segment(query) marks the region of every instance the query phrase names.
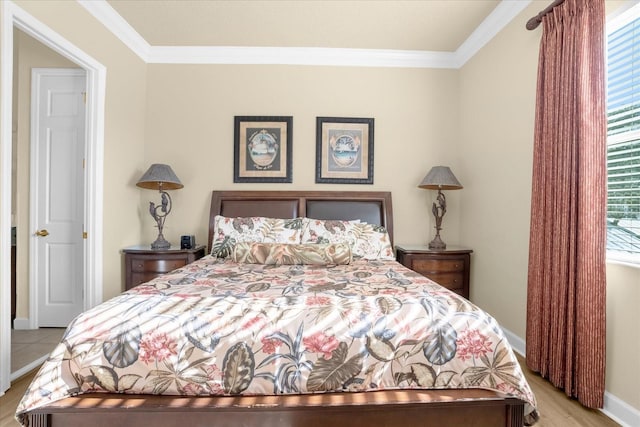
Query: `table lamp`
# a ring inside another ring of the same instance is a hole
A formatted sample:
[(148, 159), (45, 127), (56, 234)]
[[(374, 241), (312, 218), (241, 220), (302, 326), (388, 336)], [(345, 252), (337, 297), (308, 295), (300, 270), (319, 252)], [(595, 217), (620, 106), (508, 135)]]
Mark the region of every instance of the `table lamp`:
[(428, 245), (429, 249), (441, 250), (446, 248), (446, 244), (441, 240), (440, 233), (443, 217), (446, 212), (446, 200), (444, 195), (441, 190), (453, 190), (462, 189), (463, 187), (451, 171), (449, 167), (443, 166), (434, 166), (422, 180), (418, 187), (420, 188), (438, 190), (437, 200), (433, 204), (432, 209), (436, 222), (436, 235), (432, 241)]
[(171, 210), (172, 204), (170, 196), (165, 190), (182, 189), (183, 185), (178, 178), (169, 165), (161, 164), (152, 164), (135, 185), (139, 187), (147, 189), (157, 189), (161, 195), (161, 203), (158, 205), (150, 201), (149, 210), (151, 215), (157, 223), (158, 233), (157, 239), (151, 245), (151, 249), (168, 249), (172, 245), (163, 237), (163, 229), (165, 220)]

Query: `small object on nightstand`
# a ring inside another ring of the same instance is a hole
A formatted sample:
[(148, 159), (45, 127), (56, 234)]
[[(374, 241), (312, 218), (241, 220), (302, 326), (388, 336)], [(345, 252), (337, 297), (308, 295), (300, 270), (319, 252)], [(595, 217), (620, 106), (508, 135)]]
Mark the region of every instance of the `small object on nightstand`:
[(398, 262), (411, 269), (427, 277), (450, 290), (455, 292), (468, 299), (469, 295), (470, 255), (474, 250), (466, 248), (450, 246), (446, 249), (440, 250), (434, 250), (422, 245), (404, 245), (400, 246), (396, 246), (396, 257)]
[(125, 290), (128, 290), (140, 284), (151, 280), (163, 274), (184, 266), (198, 259), (202, 258), (205, 254), (205, 245), (196, 246), (191, 249), (175, 249), (157, 250), (149, 249), (148, 245), (142, 246), (134, 246), (123, 249), (125, 261)]
[(193, 235), (184, 235), (182, 236), (181, 237), (181, 249), (191, 249), (195, 247), (195, 236)]

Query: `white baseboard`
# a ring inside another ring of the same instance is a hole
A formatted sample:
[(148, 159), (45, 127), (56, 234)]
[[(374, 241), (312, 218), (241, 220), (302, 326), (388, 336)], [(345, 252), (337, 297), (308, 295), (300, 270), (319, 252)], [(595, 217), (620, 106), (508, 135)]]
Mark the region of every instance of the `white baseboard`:
[(604, 400), (604, 407), (602, 410), (603, 413), (624, 427), (635, 427), (640, 426), (640, 411), (610, 393), (605, 391)]
[(501, 327), (507, 339), (513, 350), (525, 358), (526, 353), (525, 348), (526, 350), (526, 345), (525, 340), (516, 335), (507, 329), (503, 327)]
[(25, 330), (32, 329), (30, 324), (30, 320), (27, 318), (16, 318), (14, 321), (13, 326), (14, 324), (14, 329), (19, 330)]
[[(600, 411), (618, 423), (623, 427), (636, 427), (640, 426), (640, 410), (632, 406), (605, 390), (604, 401), (604, 407)], [(507, 329), (502, 328), (505, 336), (515, 352), (525, 357), (526, 353), (526, 344), (524, 340)]]

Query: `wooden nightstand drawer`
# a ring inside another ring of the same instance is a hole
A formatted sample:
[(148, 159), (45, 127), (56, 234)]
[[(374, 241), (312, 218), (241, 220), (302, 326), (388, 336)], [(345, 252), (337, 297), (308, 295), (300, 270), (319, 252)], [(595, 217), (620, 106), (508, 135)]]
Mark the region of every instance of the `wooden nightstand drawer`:
[(159, 276), (158, 275), (157, 273), (132, 273), (130, 277), (130, 284), (128, 288), (126, 289), (129, 289), (143, 283), (149, 282), (150, 281)]
[(125, 287), (126, 291), (138, 285), (149, 281), (161, 275), (182, 267), (204, 256), (205, 254), (205, 246), (201, 245), (191, 249), (181, 249), (153, 250), (146, 246), (137, 246), (124, 249)]
[(142, 272), (165, 273), (172, 271), (187, 264), (186, 258), (173, 260), (151, 259), (145, 259), (137, 258), (132, 260), (131, 269), (134, 272)]
[(464, 286), (464, 275), (460, 273), (459, 274), (453, 273), (433, 273), (425, 274), (421, 273), (439, 284), (452, 290), (457, 289), (462, 289)]
[(422, 273), (447, 272), (460, 272), (464, 271), (465, 265), (464, 260), (460, 259), (434, 259), (414, 258), (412, 264), (411, 268), (415, 271)]
[(429, 278), (444, 287), (461, 295), (466, 298), (469, 298), (470, 256), (472, 250), (464, 248), (450, 247), (444, 250), (431, 250), (425, 246), (396, 246), (396, 252), (397, 260), (405, 266)]

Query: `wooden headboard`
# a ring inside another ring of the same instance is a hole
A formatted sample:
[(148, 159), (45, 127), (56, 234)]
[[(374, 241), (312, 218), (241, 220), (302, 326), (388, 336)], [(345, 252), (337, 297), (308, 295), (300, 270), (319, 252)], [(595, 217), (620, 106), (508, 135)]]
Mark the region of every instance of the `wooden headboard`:
[(213, 237), (214, 217), (219, 214), (228, 217), (241, 217), (258, 216), (278, 218), (287, 218), (306, 217), (316, 219), (326, 219), (349, 220), (359, 219), (368, 223), (385, 226), (393, 243), (393, 221), (391, 192), (326, 191), (213, 191), (212, 195), (209, 224), (208, 248), (211, 248)]

